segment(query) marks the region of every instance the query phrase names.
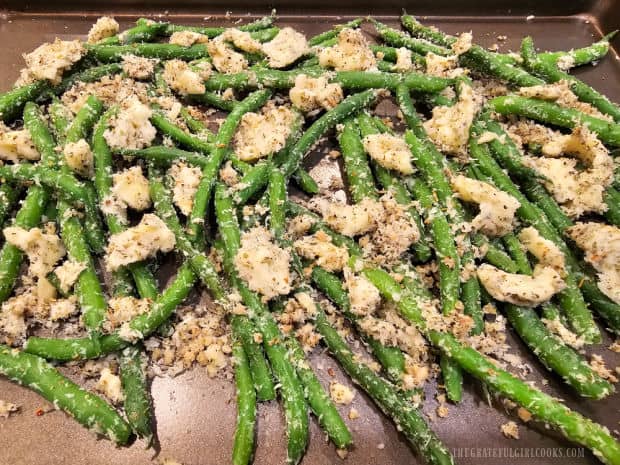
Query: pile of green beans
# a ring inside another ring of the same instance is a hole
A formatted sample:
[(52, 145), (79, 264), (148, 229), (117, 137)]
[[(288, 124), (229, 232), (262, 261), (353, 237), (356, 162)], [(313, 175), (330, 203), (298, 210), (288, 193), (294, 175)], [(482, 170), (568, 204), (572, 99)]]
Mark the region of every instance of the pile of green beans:
[[(441, 389), (453, 405), (464, 399), (463, 380), (471, 376), (487, 390), (516, 404), (573, 443), (589, 448), (605, 464), (620, 465), (620, 443), (604, 428), (501, 367), (489, 355), (475, 349), (477, 340), (489, 336), (489, 312), (498, 310), (541, 365), (583, 399), (600, 400), (616, 391), (612, 382), (588, 362), (575, 343), (556, 334), (550, 321), (563, 325), (583, 345), (602, 341), (598, 317), (610, 332), (620, 335), (620, 306), (598, 287), (596, 271), (573, 246), (568, 230), (584, 218), (620, 228), (620, 185), (617, 172), (602, 189), (606, 212), (581, 218), (570, 217), (545, 185), (546, 179), (524, 161), (524, 155), (541, 155), (542, 145), (519, 146), (509, 134), (515, 119), (528, 119), (565, 132), (586, 126), (610, 152), (620, 145), (620, 107), (570, 71), (605, 58), (615, 32), (586, 47), (567, 51), (537, 51), (531, 38), (522, 39), (521, 56), (494, 52), (419, 22), (413, 15), (401, 15), (402, 31), (370, 18), (356, 18), (307, 39), (306, 51), (287, 67), (270, 69), (267, 44), (283, 32), (271, 15), (236, 27), (262, 48), (247, 53), (242, 44), (227, 41), (223, 45), (243, 56), (243, 64), (232, 73), (223, 72), (207, 41), (221, 41), (228, 28), (208, 25), (192, 26), (139, 18), (132, 28), (83, 46), (83, 56), (54, 82), (39, 79), (0, 94), (2, 132), (24, 129), (40, 157), (10, 159), (0, 164), (0, 224), (29, 230), (38, 227), (51, 234), (55, 225), (69, 260), (84, 265), (73, 284), (65, 289), (57, 268), (43, 276), (20, 276), (23, 262), (33, 253), (4, 241), (0, 256), (0, 374), (35, 391), (89, 429), (124, 447), (136, 436), (150, 447), (157, 442), (154, 411), (148, 379), (150, 337), (170, 338), (177, 308), (198, 288), (207, 291), (213, 303), (227, 312), (222, 321), (230, 333), (230, 365), (235, 378), (237, 415), (231, 455), (233, 465), (250, 465), (256, 448), (259, 403), (280, 403), (284, 416), (288, 465), (301, 463), (309, 443), (311, 415), (341, 456), (360, 439), (306, 351), (321, 343), (351, 379), (393, 423), (425, 464), (454, 464), (450, 451), (434, 432), (421, 408), (427, 385), (411, 376), (419, 356), (402, 337), (414, 334), (428, 349), (421, 359), (441, 372)], [(537, 263), (521, 243), (519, 230), (531, 226), (565, 255), (564, 288), (546, 302), (530, 307), (492, 298), (475, 271), (484, 262), (505, 273), (536, 277)], [(75, 338), (41, 337), (27, 319), (25, 338), (6, 335), (2, 320), (30, 285), (46, 279), (58, 292), (58, 299), (77, 301), (83, 334)], [(174, 239), (176, 274), (165, 286), (157, 272), (163, 258), (159, 253), (104, 274), (97, 268), (120, 234), (129, 235), (140, 214), (154, 213)], [(450, 180), (457, 174), (470, 177), (509, 194), (519, 202), (513, 231), (492, 238), (469, 227), (477, 207), (456, 197)], [(467, 127), (461, 157), (449, 158), (425, 121), (464, 102), (457, 97), (479, 78), (500, 81), (510, 90), (483, 100)], [(256, 228), (289, 258), (290, 293), (267, 299), (246, 275), (239, 253), (251, 229)], [(115, 406), (67, 379), (54, 365), (105, 357), (116, 357), (123, 399)], [(387, 209), (389, 198), (420, 235), (400, 256), (390, 261), (371, 253), (378, 220), (360, 211), (365, 204)], [(378, 43), (366, 44), (377, 65), (365, 70), (345, 61), (329, 69), (321, 67), (323, 50), (339, 46), (345, 29), (365, 31), (373, 27)], [(254, 136), (259, 144), (275, 136), (279, 145), (259, 160), (246, 160), (241, 154), (242, 136), (275, 105), (294, 114), (284, 137), (269, 128)], [(318, 149), (334, 157), (342, 171), (347, 204), (325, 216), (322, 207), (336, 188), (327, 184), (321, 169), (308, 171)], [(400, 174), (368, 149), (369, 139), (398, 137), (414, 171)], [(119, 186), (116, 175), (129, 166), (141, 167), (151, 204), (145, 212), (134, 212), (122, 198), (143, 186)], [(550, 84), (565, 81), (581, 106), (517, 95), (518, 88)], [(143, 298), (148, 310), (109, 330), (109, 298)], [(338, 266), (306, 258), (297, 240), (311, 234), (330, 252), (339, 247)], [(352, 275), (381, 301), (368, 315), (355, 305), (358, 295)], [(464, 75), (431, 73), (433, 55), (451, 59), (466, 71)], [(152, 59), (153, 71), (149, 77), (133, 78), (126, 55)], [(72, 169), (65, 153), (70, 143), (87, 146), (84, 165), (94, 170)], [(304, 77), (311, 79), (301, 97), (318, 102), (312, 111), (297, 109), (292, 91)], [(172, 79), (198, 79), (205, 93), (183, 95)], [(368, 216), (368, 234), (346, 235), (342, 223), (362, 221)], [(134, 97), (145, 107), (141, 122), (123, 120)], [(400, 122), (379, 118), (384, 100), (397, 104)], [(183, 60), (189, 75), (169, 76), (167, 60)], [(319, 81), (338, 88), (338, 100), (323, 101)], [(393, 66), (402, 58), (400, 47), (411, 53), (411, 67), (403, 72)], [(193, 179), (174, 179), (179, 162), (191, 166)], [(167, 42), (173, 34), (199, 40), (188, 47)], [(376, 369), (351, 348), (358, 337)], [(111, 77), (120, 85), (116, 95), (99, 85)], [(302, 325), (312, 325), (312, 344), (304, 344)], [(191, 195), (191, 209), (178, 210), (181, 195)], [(289, 325), (290, 312), (302, 308), (304, 316)], [(368, 328), (366, 317), (376, 318), (378, 329)], [(126, 95), (124, 86), (133, 87), (135, 95)], [(127, 146), (116, 141), (127, 136)]]

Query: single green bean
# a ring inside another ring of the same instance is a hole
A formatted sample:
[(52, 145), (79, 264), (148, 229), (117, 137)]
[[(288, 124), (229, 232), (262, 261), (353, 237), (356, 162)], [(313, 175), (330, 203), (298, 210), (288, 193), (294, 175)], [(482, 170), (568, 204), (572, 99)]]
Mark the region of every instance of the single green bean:
[(256, 415), (256, 394), (254, 388), (254, 383), (250, 365), (242, 344), (238, 341), (233, 341), (233, 353), (235, 374), (237, 409), (237, 423), (234, 436), (232, 459), (233, 465), (250, 465), (254, 451)]
[(56, 407), (65, 411), (77, 421), (89, 429), (106, 436), (111, 440), (120, 445), (127, 444), (132, 431), (129, 426), (113, 408), (100, 398), (81, 388), (64, 376), (55, 368), (40, 357), (0, 345), (0, 373), (12, 380), (31, 389), (41, 395)]
[(490, 109), (504, 115), (514, 114), (554, 125), (571, 129), (579, 125), (585, 125), (597, 135), (606, 144), (616, 147), (620, 146), (620, 124), (614, 123), (591, 116), (574, 109), (562, 107), (554, 103), (537, 99), (511, 95), (492, 98), (487, 104)]
[(153, 440), (154, 435), (152, 427), (152, 406), (149, 394), (145, 369), (146, 361), (139, 346), (128, 346), (121, 352), (120, 361), (120, 375), (124, 397), (124, 408), (127, 420), (135, 434), (146, 440), (149, 448)]

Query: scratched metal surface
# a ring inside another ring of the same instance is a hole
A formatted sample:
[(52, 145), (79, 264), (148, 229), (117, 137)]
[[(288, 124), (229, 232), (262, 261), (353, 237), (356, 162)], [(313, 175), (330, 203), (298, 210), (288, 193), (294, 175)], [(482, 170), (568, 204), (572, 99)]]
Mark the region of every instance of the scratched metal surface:
[[(235, 419), (234, 389), (230, 381), (208, 378), (204, 370), (194, 369), (176, 378), (155, 378), (152, 385), (159, 444), (158, 451), (148, 450), (139, 441), (126, 448), (116, 448), (110, 442), (96, 438), (63, 413), (56, 411), (37, 417), (34, 410), (46, 404), (38, 395), (0, 378), (0, 398), (21, 405), (21, 413), (0, 422), (0, 465), (110, 464), (129, 465), (147, 464), (159, 459), (172, 458), (185, 465), (209, 465), (229, 463)], [(408, 5), (409, 14), (428, 15), (427, 21), (449, 32), (473, 31), (476, 42), (487, 46), (497, 42), (502, 50), (517, 50), (522, 36), (531, 34), (539, 47), (547, 49), (566, 49), (585, 45), (620, 25), (620, 1), (570, 2), (528, 1), (513, 5), (508, 2), (479, 0), (466, 6), (444, 0), (416, 2), (416, 7)], [(85, 34), (99, 13), (114, 14), (125, 28), (138, 16), (162, 15), (171, 21), (189, 24), (201, 24), (208, 15), (210, 24), (232, 24), (222, 14), (228, 7), (248, 22), (247, 12), (255, 17), (270, 11), (257, 1), (230, 5), (216, 2), (205, 8), (192, 1), (173, 5), (163, 1), (151, 2), (148, 11), (130, 2), (108, 1), (105, 8), (97, 4), (4, 1), (0, 3), (0, 90), (8, 89), (22, 67), (21, 54), (57, 37), (71, 38)], [(454, 448), (458, 463), (499, 465), (507, 462), (564, 465), (598, 463), (590, 453), (577, 450), (541, 425), (520, 426), (521, 440), (508, 440), (500, 433), (499, 426), (512, 418), (499, 405), (489, 406), (479, 384), (467, 379), (464, 400), (459, 406), (450, 406), (448, 418), (438, 420), (433, 414), (437, 405), (431, 394), (423, 407), (433, 418), (432, 427), (450, 448)], [(352, 405), (360, 412), (360, 419), (348, 420), (349, 406), (340, 409), (354, 434), (355, 446), (344, 463), (363, 465), (419, 463), (418, 459), (392, 425), (363, 393), (358, 393)], [(300, 2), (277, 5), (282, 16), (279, 25), (291, 25), (311, 36), (346, 18), (366, 14), (381, 15), (386, 22), (395, 24), (404, 3), (390, 0), (378, 6), (365, 0), (353, 10), (321, 0), (312, 4)], [(533, 370), (530, 379), (539, 381), (543, 375), (550, 380), (544, 391), (564, 398), (569, 406), (613, 429), (618, 428), (620, 396), (616, 395), (599, 402), (582, 401), (546, 371), (528, 352), (520, 341), (509, 335), (512, 348), (526, 359)], [(284, 464), (286, 452), (283, 419), (279, 406), (273, 402), (260, 406), (255, 464)], [(578, 75), (616, 101), (620, 101), (620, 62), (614, 51), (597, 68), (578, 70)], [(342, 462), (313, 419), (309, 447), (303, 463), (307, 465), (337, 464)], [(311, 360), (322, 381), (327, 384), (331, 378), (350, 385), (347, 377), (327, 354), (315, 353)], [(610, 342), (609, 338), (591, 350), (602, 354), (611, 367), (619, 365), (620, 357), (606, 349)], [(482, 458), (467, 457), (470, 448), (494, 448), (490, 457)], [(538, 453), (535, 459), (515, 458), (513, 454)], [(507, 35), (507, 40), (498, 42), (497, 35)], [(526, 20), (529, 14), (537, 15), (534, 19)]]

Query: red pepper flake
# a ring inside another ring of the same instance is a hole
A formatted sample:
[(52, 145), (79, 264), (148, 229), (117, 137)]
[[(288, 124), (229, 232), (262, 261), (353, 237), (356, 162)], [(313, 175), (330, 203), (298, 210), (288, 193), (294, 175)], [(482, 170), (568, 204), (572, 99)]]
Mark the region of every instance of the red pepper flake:
[(332, 377), (336, 376), (335, 375), (335, 373), (333, 369), (333, 368), (329, 367), (327, 371), (329, 376)]
[(39, 417), (44, 415), (45, 412), (43, 408), (39, 408), (35, 410), (35, 415)]

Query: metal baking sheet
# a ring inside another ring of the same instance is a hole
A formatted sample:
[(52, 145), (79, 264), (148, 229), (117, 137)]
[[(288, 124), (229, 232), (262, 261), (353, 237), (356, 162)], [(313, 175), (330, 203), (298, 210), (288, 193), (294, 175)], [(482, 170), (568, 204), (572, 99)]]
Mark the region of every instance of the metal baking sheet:
[[(501, 51), (517, 50), (522, 36), (532, 34), (538, 47), (546, 49), (566, 49), (586, 45), (610, 30), (620, 27), (620, 1), (607, 0), (558, 2), (550, 0), (452, 2), (448, 0), (421, 1), (412, 3), (387, 0), (379, 6), (366, 0), (349, 7), (345, 2), (309, 1), (300, 0), (267, 6), (254, 0), (242, 3), (214, 1), (207, 4), (198, 1), (168, 2), (164, 0), (150, 1), (148, 7), (125, 0), (109, 0), (105, 3), (69, 1), (25, 2), (12, 0), (0, 2), (0, 90), (8, 89), (22, 66), (21, 54), (57, 37), (70, 38), (84, 35), (100, 14), (113, 14), (125, 28), (141, 15), (189, 24), (233, 25), (238, 20), (245, 22), (270, 12), (276, 6), (280, 17), (277, 25), (290, 25), (311, 36), (349, 18), (371, 14), (392, 25), (398, 24), (398, 15), (404, 7), (412, 14), (451, 33), (473, 30), (475, 41), (487, 46), (498, 42)], [(159, 442), (158, 450), (145, 450), (141, 441), (125, 448), (117, 448), (109, 441), (98, 439), (64, 414), (55, 410), (38, 417), (34, 412), (47, 404), (39, 396), (0, 377), (0, 398), (21, 405), (20, 413), (0, 422), (0, 465), (73, 465), (147, 464), (171, 458), (185, 465), (211, 465), (229, 463), (235, 420), (234, 387), (228, 380), (209, 379), (203, 369), (194, 369), (175, 378), (155, 378), (152, 385)], [(423, 410), (429, 414), (432, 427), (454, 452), (457, 463), (498, 465), (507, 463), (560, 464), (565, 465), (599, 463), (588, 451), (571, 445), (540, 425), (520, 426), (521, 440), (509, 440), (500, 433), (500, 425), (513, 418), (498, 404), (491, 406), (479, 384), (467, 379), (464, 399), (459, 406), (450, 406), (448, 418), (439, 419), (433, 414), (437, 406), (431, 390)], [(364, 465), (419, 463), (418, 459), (392, 425), (363, 393), (358, 393), (352, 405), (360, 412), (360, 419), (348, 420), (349, 406), (340, 409), (354, 435), (356, 445), (343, 463), (315, 423), (311, 420), (311, 439), (303, 464), (322, 465), (345, 463)], [(569, 406), (614, 430), (618, 429), (620, 394), (598, 402), (581, 400), (551, 375), (548, 386), (539, 382), (546, 371), (528, 352), (520, 341), (509, 335), (511, 345), (532, 367), (530, 378), (550, 394), (563, 398)], [(275, 402), (260, 405), (255, 464), (285, 463), (286, 445), (281, 410)], [(620, 102), (620, 62), (614, 50), (599, 66), (576, 71), (578, 76)], [(329, 356), (319, 352), (310, 359), (324, 383), (334, 379), (350, 385), (348, 379)], [(607, 338), (592, 350), (603, 355), (610, 367), (620, 365), (620, 357), (607, 349), (611, 341)]]

